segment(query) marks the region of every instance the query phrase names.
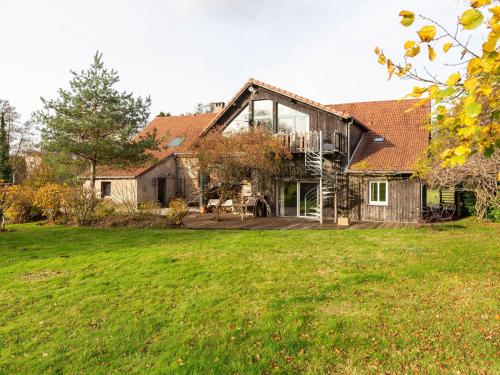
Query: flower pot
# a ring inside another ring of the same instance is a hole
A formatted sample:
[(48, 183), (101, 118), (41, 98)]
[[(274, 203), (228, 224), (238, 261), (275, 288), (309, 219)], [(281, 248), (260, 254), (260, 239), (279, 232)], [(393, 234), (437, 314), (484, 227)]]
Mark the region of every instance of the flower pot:
[(199, 211), (201, 215), (202, 214), (205, 214), (206, 212), (206, 208), (204, 207), (200, 207)]
[(350, 222), (349, 218), (347, 217), (339, 217), (338, 220), (337, 225), (342, 226), (349, 226)]

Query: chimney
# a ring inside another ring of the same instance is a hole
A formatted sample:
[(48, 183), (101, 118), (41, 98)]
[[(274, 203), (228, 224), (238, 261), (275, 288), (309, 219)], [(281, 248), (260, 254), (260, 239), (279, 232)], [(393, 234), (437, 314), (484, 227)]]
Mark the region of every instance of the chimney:
[(225, 105), (225, 103), (223, 102), (213, 102), (209, 104), (209, 108), (211, 113), (216, 113), (220, 112), (224, 109)]

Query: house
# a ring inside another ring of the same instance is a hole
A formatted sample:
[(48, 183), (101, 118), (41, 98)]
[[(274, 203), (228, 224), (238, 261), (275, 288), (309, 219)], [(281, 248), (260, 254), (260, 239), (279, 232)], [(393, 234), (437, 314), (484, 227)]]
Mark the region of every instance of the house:
[(425, 187), (419, 181), (411, 178), (413, 165), (428, 143), (429, 133), (423, 126), (429, 121), (430, 107), (413, 107), (415, 100), (398, 100), (325, 105), (256, 80), (250, 78), (205, 130), (204, 134), (214, 129), (222, 131), (233, 131), (252, 126), (265, 126), (272, 132), (282, 137), (293, 153), (293, 165), (283, 176), (272, 176), (265, 182), (261, 181), (254, 189), (268, 198), (273, 215), (308, 217), (321, 220), (328, 218), (337, 219), (339, 215), (358, 221), (368, 220), (404, 222), (417, 221), (425, 198)]
[[(98, 167), (96, 171), (96, 190), (99, 197), (106, 199), (110, 199), (116, 202), (132, 202), (137, 205), (148, 202), (158, 202), (162, 207), (166, 207), (170, 199), (176, 197), (187, 197), (194, 191), (198, 190), (198, 175), (191, 167), (192, 157), (189, 152), (193, 144), (216, 116), (216, 112), (203, 114), (159, 117), (155, 118), (141, 131), (146, 134), (156, 129), (158, 138), (162, 140), (160, 150), (152, 152), (156, 162), (139, 167), (127, 168)], [(88, 178), (84, 183), (89, 186)]]
[(232, 132), (262, 125), (282, 139), (294, 156), (282, 175), (262, 178), (245, 187), (251, 193), (265, 198), (270, 208), (267, 214), (279, 216), (297, 216), (321, 221), (342, 217), (357, 221), (378, 221), (411, 222), (417, 221), (425, 201), (425, 187), (420, 181), (411, 178), (413, 165), (428, 144), (429, 132), (423, 127), (429, 121), (430, 107), (413, 107), (415, 100), (397, 100), (325, 105), (254, 79), (249, 79), (219, 112), (202, 115), (154, 119), (145, 130), (155, 127), (161, 132), (167, 132), (171, 137), (185, 137), (181, 145), (170, 147), (160, 153), (156, 164), (127, 173), (118, 170), (100, 173), (99, 178), (102, 196), (110, 195), (113, 199), (113, 184), (129, 184), (136, 193), (138, 202), (156, 199), (164, 205), (171, 196), (189, 196), (192, 192), (199, 191), (202, 179), (186, 163), (195, 156), (186, 153), (198, 136), (202, 137), (212, 131)]

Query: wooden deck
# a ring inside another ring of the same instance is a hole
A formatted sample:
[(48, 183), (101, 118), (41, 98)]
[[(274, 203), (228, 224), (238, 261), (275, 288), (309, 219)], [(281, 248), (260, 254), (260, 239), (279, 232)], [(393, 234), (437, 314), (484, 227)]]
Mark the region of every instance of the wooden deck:
[(255, 218), (247, 217), (242, 222), (240, 216), (231, 214), (221, 214), (221, 221), (216, 221), (213, 214), (191, 214), (185, 220), (186, 227), (190, 229), (227, 229), (250, 230), (279, 230), (302, 229), (365, 229), (388, 228), (395, 228), (416, 227), (417, 223), (402, 223), (380, 222), (360, 222), (352, 223), (349, 227), (339, 226), (331, 221), (327, 221), (322, 225), (318, 222), (313, 220), (294, 217), (259, 217)]

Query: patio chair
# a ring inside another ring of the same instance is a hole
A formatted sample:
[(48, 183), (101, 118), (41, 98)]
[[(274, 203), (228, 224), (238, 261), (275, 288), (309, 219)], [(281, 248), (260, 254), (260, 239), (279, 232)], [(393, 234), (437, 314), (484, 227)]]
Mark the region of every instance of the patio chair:
[(248, 215), (254, 217), (256, 216), (256, 210), (258, 199), (255, 197), (250, 196), (244, 204), (244, 215)]

